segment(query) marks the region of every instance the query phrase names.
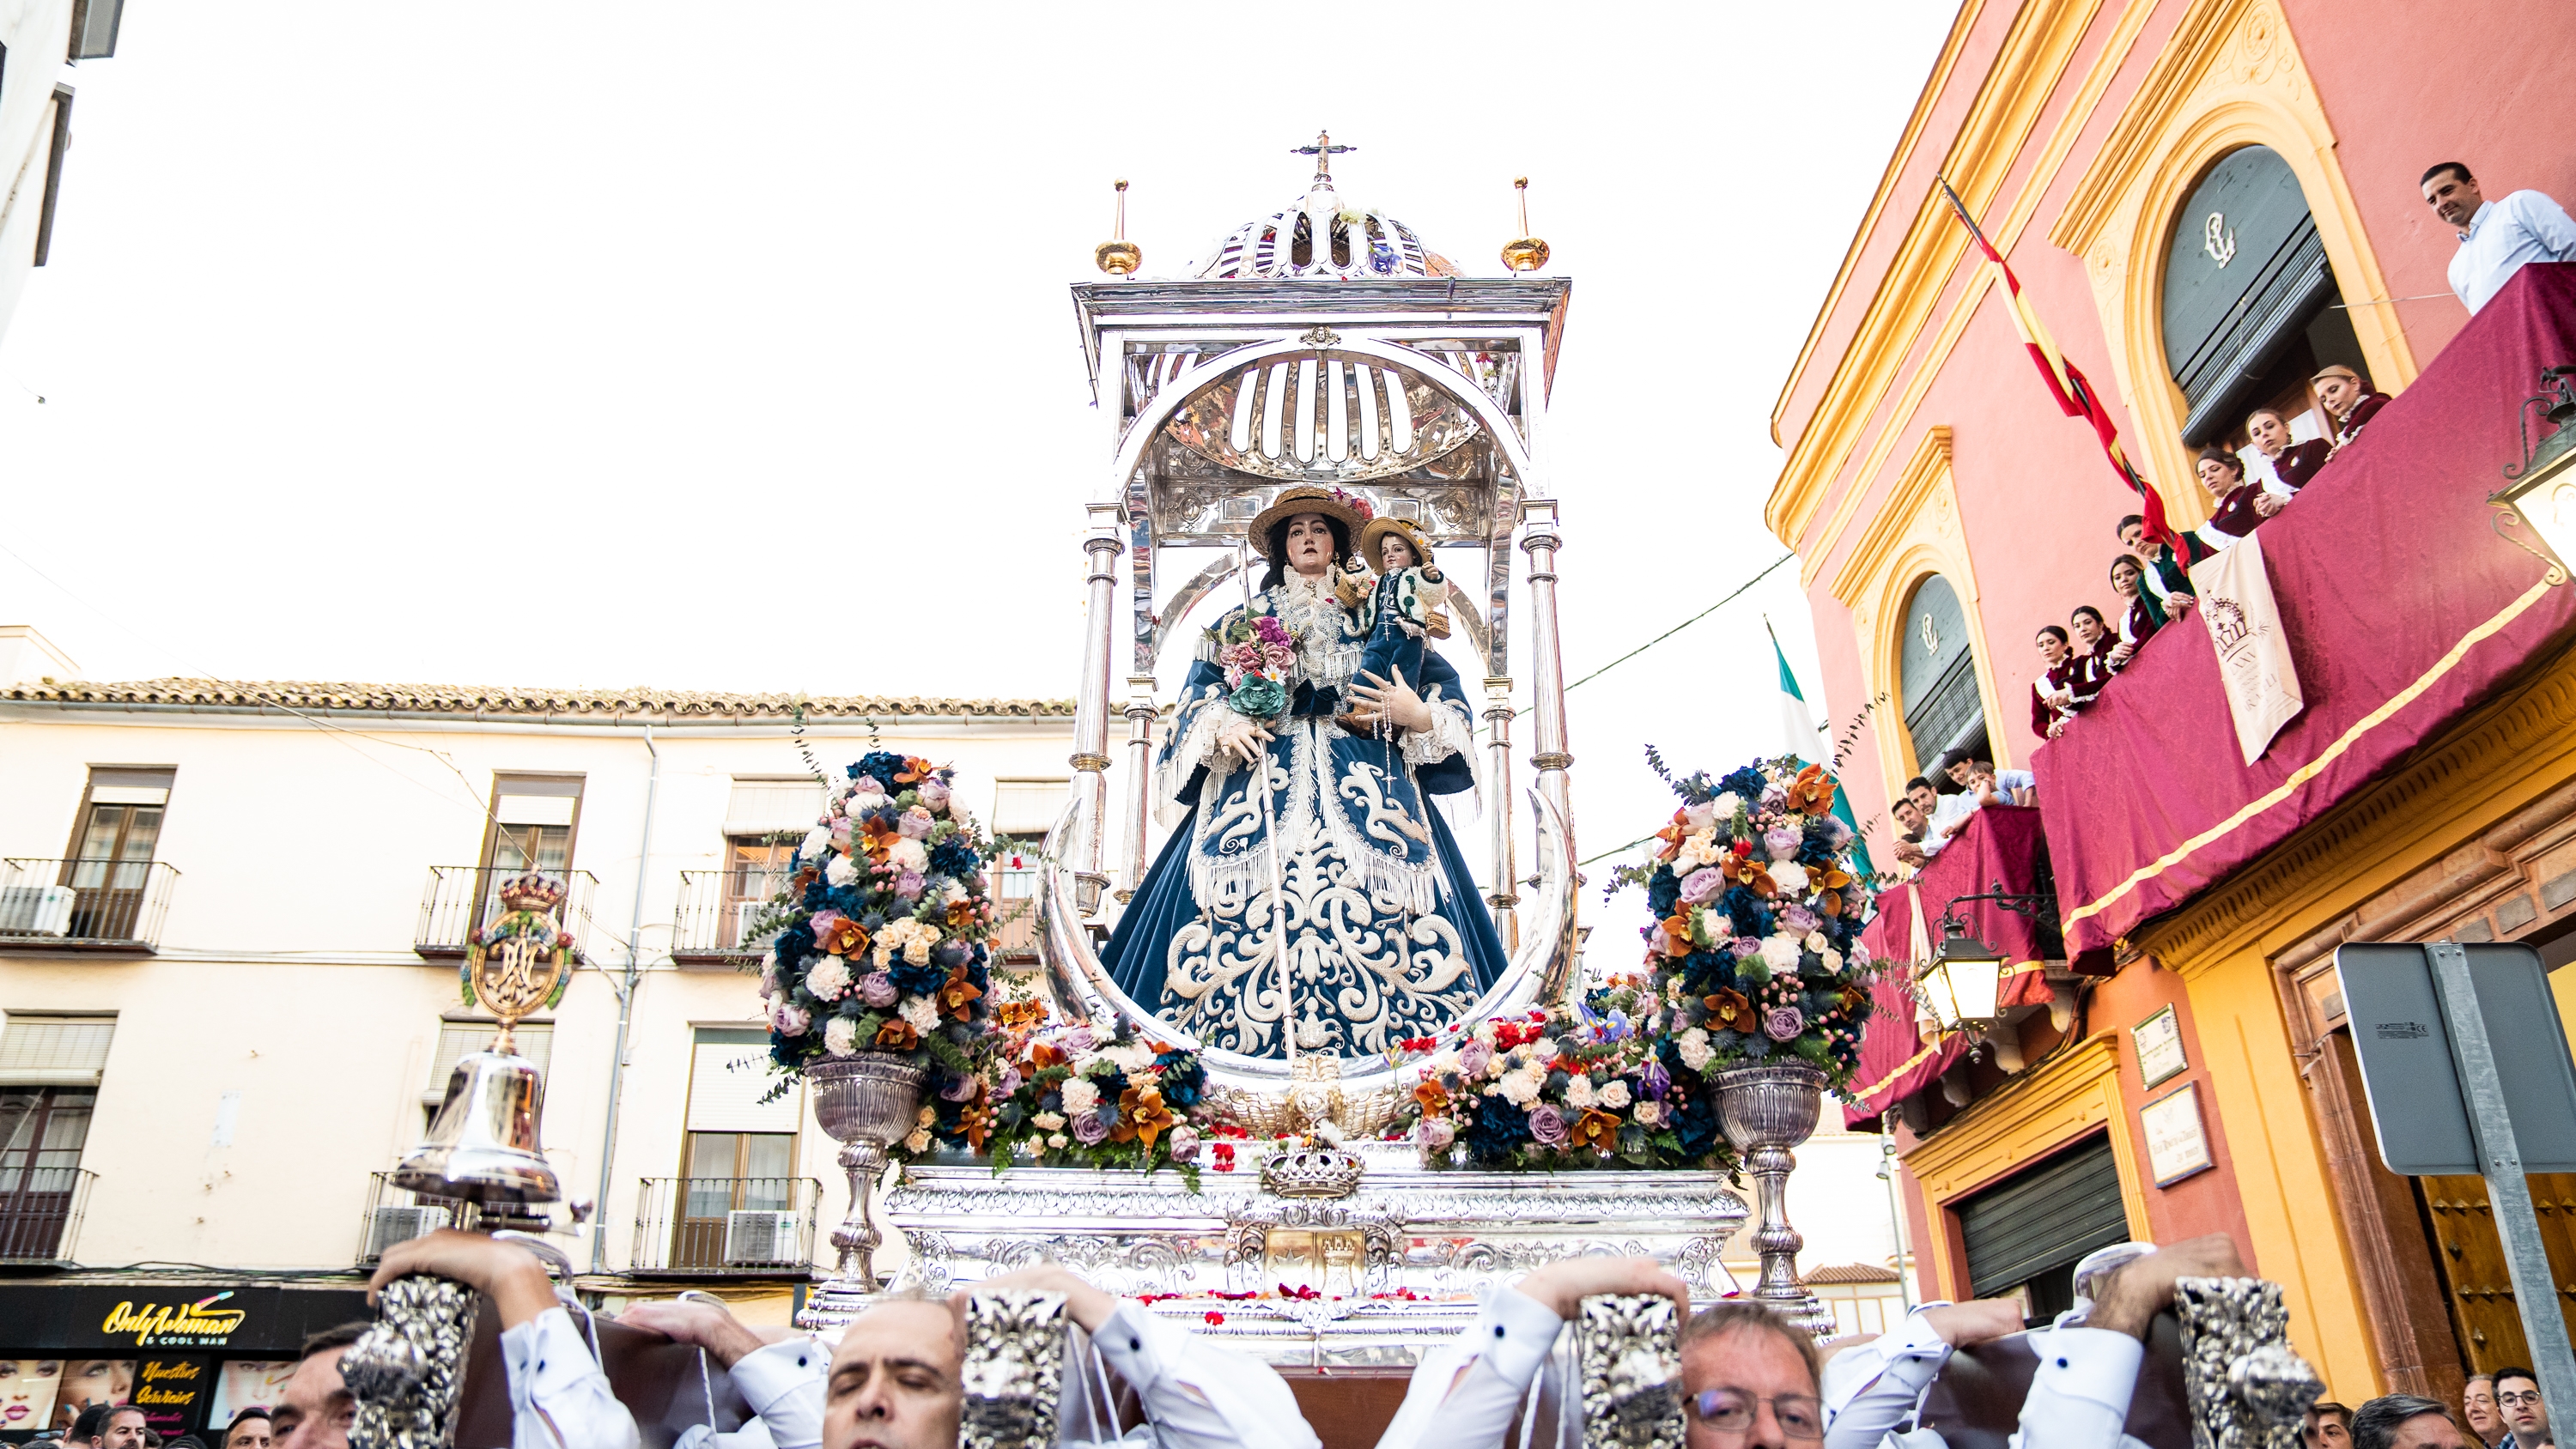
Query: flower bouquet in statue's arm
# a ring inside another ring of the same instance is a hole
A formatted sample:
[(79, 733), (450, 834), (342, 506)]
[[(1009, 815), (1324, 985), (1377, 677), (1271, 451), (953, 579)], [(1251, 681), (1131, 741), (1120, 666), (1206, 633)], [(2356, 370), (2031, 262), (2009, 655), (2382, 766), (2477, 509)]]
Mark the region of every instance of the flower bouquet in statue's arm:
[[(878, 750), (851, 766), (821, 820), (798, 848), (790, 884), (776, 903), (783, 926), (760, 976), (775, 1065), (789, 1075), (818, 1060), (869, 1051), (894, 1054), (925, 1067), (944, 1107), (976, 1099), (994, 1038), (989, 941), (997, 916), (983, 875), (991, 848), (952, 791), (953, 772), (922, 759)], [(935, 1137), (962, 1143), (968, 1135), (959, 1113), (924, 1106), (925, 1123), (899, 1146), (912, 1153), (927, 1151)]]

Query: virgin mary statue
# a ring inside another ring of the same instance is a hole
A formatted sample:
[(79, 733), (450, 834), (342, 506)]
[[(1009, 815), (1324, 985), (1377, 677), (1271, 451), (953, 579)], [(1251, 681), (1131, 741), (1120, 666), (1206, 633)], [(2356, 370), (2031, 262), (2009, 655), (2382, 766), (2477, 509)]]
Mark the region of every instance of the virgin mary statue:
[[(1262, 589), (1211, 628), (1180, 694), (1169, 734), (1157, 757), (1156, 799), (1163, 821), (1179, 822), (1108, 942), (1102, 961), (1128, 998), (1215, 1049), (1256, 1057), (1286, 1057), (1291, 1031), (1298, 1052), (1347, 1057), (1374, 1054), (1457, 1021), (1502, 974), (1507, 957), (1452, 834), (1427, 797), (1475, 790), (1471, 705), (1452, 666), (1426, 651), (1419, 688), (1356, 673), (1365, 640), (1332, 589), (1362, 514), (1334, 489), (1293, 487), (1251, 523), (1269, 565)], [(1274, 666), (1247, 670), (1229, 641), (1267, 642)], [(1335, 723), (1347, 711), (1367, 734)]]

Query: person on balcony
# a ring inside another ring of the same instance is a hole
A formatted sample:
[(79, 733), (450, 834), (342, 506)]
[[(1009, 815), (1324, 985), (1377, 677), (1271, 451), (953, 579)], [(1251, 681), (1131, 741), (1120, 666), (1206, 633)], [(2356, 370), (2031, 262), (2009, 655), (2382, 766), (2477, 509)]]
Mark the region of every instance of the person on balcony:
[(2070, 646), (2068, 631), (2054, 624), (2042, 627), (2033, 640), (2043, 660), (2044, 674), (2033, 682), (2032, 726), (2034, 733), (2045, 739), (2055, 739), (2078, 711), (2073, 689), (2079, 666)]
[(2319, 371), (2311, 380), (2320, 402), (2336, 422), (2334, 441), (2329, 453), (2330, 458), (2357, 439), (2362, 429), (2390, 399), (2372, 391), (2367, 380), (2349, 366), (2334, 363)]
[(1927, 822), (1921, 852), (1927, 859), (1937, 855), (1976, 809), (1975, 801), (1964, 793), (1944, 794), (1929, 776), (1917, 776), (1907, 782), (1903, 793)]
[(2090, 604), (2079, 606), (2069, 614), (2071, 644), (2078, 666), (2073, 692), (2078, 709), (2090, 706), (2120, 667), (2109, 657), (2116, 644), (2100, 611)]
[(2330, 444), (2319, 438), (2294, 443), (2288, 422), (2277, 410), (2267, 407), (2252, 412), (2245, 425), (2256, 454), (2253, 470), (2266, 492), (2285, 501), (2293, 497), (2314, 478), (2333, 452)]
[(2187, 573), (2171, 548), (2160, 541), (2150, 542), (2146, 537), (2143, 517), (2135, 513), (2122, 517), (2114, 533), (2124, 549), (2141, 564), (2141, 589), (2153, 600), (2163, 621), (2167, 621), (2191, 607), (2196, 600)]
[(2186, 536), (2196, 562), (2231, 547), (2266, 519), (2277, 513), (2286, 501), (2245, 478), (2244, 462), (2233, 451), (2216, 445), (2202, 448), (2194, 469), (2216, 504), (2211, 517)]
[(2524, 264), (2535, 261), (2576, 261), (2576, 226), (2565, 209), (2543, 192), (2527, 189), (2510, 193), (2498, 201), (2488, 201), (2464, 162), (2441, 162), (2425, 172), (2420, 184), (2424, 198), (2443, 222), (2453, 227), (2460, 245), (2448, 268), (2449, 286), (2474, 316)]
[(1928, 836), (1929, 822), (1923, 811), (1901, 793), (1889, 807), (1898, 830), (1894, 853), (1899, 862), (1915, 871), (1922, 869), (1930, 859), (1923, 847)]
[(1972, 808), (1981, 809), (1990, 804), (2029, 805), (2035, 801), (2035, 777), (2031, 772), (2015, 770), (1998, 771), (1990, 760), (1976, 757), (1966, 750), (1956, 750), (1946, 757), (1942, 770), (1972, 802)]
[(2115, 556), (2110, 565), (2109, 579), (2116, 596), (2126, 601), (2118, 627), (2118, 637), (2108, 656), (2115, 670), (2125, 669), (2143, 643), (2167, 622), (2156, 602), (2142, 587), (2143, 571), (2135, 556), (2123, 553)]

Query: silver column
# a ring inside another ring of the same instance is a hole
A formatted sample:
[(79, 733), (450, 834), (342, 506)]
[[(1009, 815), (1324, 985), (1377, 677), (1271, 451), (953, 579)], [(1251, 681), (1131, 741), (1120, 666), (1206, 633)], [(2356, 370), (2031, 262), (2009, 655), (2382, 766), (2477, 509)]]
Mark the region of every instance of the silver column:
[(1131, 776), (1126, 793), (1127, 816), (1123, 826), (1123, 885), (1114, 895), (1123, 905), (1140, 885), (1147, 863), (1148, 830), (1152, 806), (1152, 763), (1153, 729), (1157, 714), (1154, 695), (1156, 682), (1152, 674), (1139, 674), (1128, 677), (1130, 695), (1125, 711), (1129, 726), (1128, 754)]
[(1078, 909), (1086, 917), (1097, 914), (1108, 877), (1101, 871), (1105, 812), (1110, 654), (1116, 625), (1114, 588), (1118, 555), (1125, 545), (1121, 505), (1112, 502), (1088, 505), (1089, 529), (1084, 541), (1088, 564), (1084, 654), (1075, 721), (1075, 751), (1068, 759), (1076, 774), (1072, 790), (1076, 815), (1067, 863), (1075, 877)]
[(1532, 610), (1534, 739), (1535, 751), (1531, 759), (1538, 788), (1558, 810), (1571, 840), (1575, 827), (1567, 770), (1571, 763), (1564, 710), (1564, 681), (1557, 611), (1555, 556), (1560, 543), (1556, 505), (1553, 499), (1524, 498), (1521, 517), (1526, 529), (1521, 545), (1530, 557), (1528, 577)]
[(1490, 805), (1491, 892), (1488, 897), (1497, 931), (1507, 952), (1516, 952), (1519, 946), (1515, 908), (1519, 901), (1512, 808), (1514, 796), (1510, 756), (1511, 680), (1508, 676), (1486, 676), (1484, 718), (1487, 722), (1486, 771)]

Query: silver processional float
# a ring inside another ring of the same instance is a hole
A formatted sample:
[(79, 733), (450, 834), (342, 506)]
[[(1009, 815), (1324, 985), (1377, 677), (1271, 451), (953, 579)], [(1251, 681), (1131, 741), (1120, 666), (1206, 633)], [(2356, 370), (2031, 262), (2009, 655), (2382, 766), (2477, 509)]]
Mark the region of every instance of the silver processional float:
[[(1140, 279), (1141, 249), (1120, 234), (1097, 252), (1108, 281), (1075, 286), (1073, 301), (1113, 461), (1084, 539), (1088, 597), (1070, 804), (1042, 853), (1036, 901), (1042, 995), (1054, 1014), (1103, 1036), (1135, 1028), (1204, 1062), (1209, 1099), (1255, 1137), (1285, 1139), (1256, 1174), (1153, 1172), (908, 1161), (880, 1206), (907, 1248), (909, 1285), (936, 1292), (1050, 1261), (1283, 1366), (1404, 1365), (1473, 1321), (1481, 1293), (1536, 1266), (1579, 1253), (1657, 1257), (1703, 1301), (1742, 1293), (1719, 1254), (1750, 1213), (1723, 1173), (1670, 1169), (1556, 1173), (1466, 1170), (1417, 1143), (1373, 1140), (1405, 1095), (1392, 1053), (1303, 1046), (1288, 951), (1274, 951), (1282, 1029), (1275, 1053), (1204, 1041), (1132, 997), (1101, 960), (1111, 924), (1148, 876), (1158, 747), (1173, 729), (1159, 682), (1203, 617), (1250, 595), (1254, 524), (1290, 490), (1325, 486), (1471, 565), (1448, 596), (1480, 685), (1483, 880), (1467, 904), (1487, 910), (1506, 963), (1450, 1026), (1574, 1008), (1585, 984), (1556, 590), (1560, 521), (1537, 461), (1571, 283), (1532, 275), (1548, 254), (1523, 221), (1500, 278), (1467, 278), (1391, 215), (1342, 201), (1329, 170), (1339, 147), (1320, 135), (1306, 195), (1233, 231), (1182, 280)], [(511, 1023), (559, 993), (569, 958), (557, 884), (532, 875), (503, 888), (504, 912), (467, 959), (467, 988), (500, 1022), (493, 1049), (460, 1062), (428, 1137), (396, 1181), (437, 1197), (522, 1209), (558, 1196), (536, 1142), (542, 1084), (510, 1044)], [(1557, 1351), (1550, 1428), (1533, 1399), (1527, 1438), (1638, 1449), (1681, 1444), (1676, 1314), (1664, 1300), (1593, 1299)], [(2277, 1285), (2207, 1279), (2182, 1298), (2191, 1418), (2203, 1449), (2287, 1449), (2314, 1377), (2286, 1346)], [(360, 1449), (421, 1449), (452, 1431), (472, 1302), (456, 1285), (414, 1278), (386, 1293), (383, 1325), (348, 1356)], [(810, 1298), (803, 1324), (826, 1335), (881, 1293), (871, 1200), (891, 1144), (912, 1131), (923, 1076), (882, 1066), (816, 1076), (819, 1120), (843, 1146), (852, 1189), (834, 1271)], [(971, 1311), (965, 1439), (980, 1449), (1053, 1443), (1063, 1324), (1056, 1294), (991, 1294)], [(1821, 1336), (1832, 1322), (1797, 1279), (1782, 1187), (1818, 1112), (1821, 1079), (1765, 1067), (1719, 1104), (1725, 1132), (1761, 1190), (1760, 1279), (1747, 1294)], [(1516, 585), (1528, 604), (1531, 872), (1516, 862), (1510, 612)], [(1120, 838), (1108, 840), (1112, 709), (1128, 720)], [(1286, 893), (1275, 849), (1258, 912), (1287, 936)], [(1166, 594), (1157, 569), (1171, 549), (1213, 556)], [(1111, 700), (1123, 625), (1127, 695)]]

